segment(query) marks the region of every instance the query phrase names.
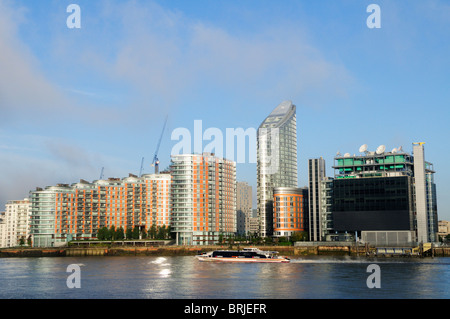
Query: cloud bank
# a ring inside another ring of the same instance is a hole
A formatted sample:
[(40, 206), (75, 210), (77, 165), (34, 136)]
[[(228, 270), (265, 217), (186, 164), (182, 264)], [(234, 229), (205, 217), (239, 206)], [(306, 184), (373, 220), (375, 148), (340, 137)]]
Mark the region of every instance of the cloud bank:
[[(61, 9), (61, 19), (30, 14), (30, 9), (8, 1), (0, 1), (0, 122), (2, 126), (0, 134), (2, 148), (0, 174), (0, 203), (27, 195), (29, 190), (47, 183), (74, 182), (81, 178), (88, 178), (98, 171), (98, 145), (104, 143), (118, 147), (112, 141), (120, 138), (132, 140), (137, 137), (122, 137), (125, 133), (158, 121), (166, 114), (184, 108), (194, 108), (214, 113), (212, 105), (191, 104), (199, 95), (216, 91), (238, 101), (243, 99), (256, 101), (252, 107), (256, 108), (264, 101), (291, 99), (307, 106), (319, 106), (325, 101), (346, 97), (353, 82), (352, 74), (339, 62), (330, 60), (312, 44), (299, 25), (284, 21), (279, 24), (254, 30), (237, 32), (162, 6), (152, 2), (122, 1), (106, 1), (82, 6), (82, 27), (80, 31), (67, 29), (61, 22), (67, 13)], [(45, 43), (46, 52), (36, 52), (37, 48), (23, 40), (22, 32), (27, 33), (37, 23), (35, 19), (49, 32), (36, 32), (37, 42)], [(35, 147), (20, 145), (26, 134), (48, 136)], [(112, 158), (104, 157), (111, 165), (110, 170), (119, 169), (120, 164), (129, 164), (124, 153)], [(82, 132), (101, 132), (94, 138)], [(27, 129), (23, 134), (17, 128), (21, 125)]]

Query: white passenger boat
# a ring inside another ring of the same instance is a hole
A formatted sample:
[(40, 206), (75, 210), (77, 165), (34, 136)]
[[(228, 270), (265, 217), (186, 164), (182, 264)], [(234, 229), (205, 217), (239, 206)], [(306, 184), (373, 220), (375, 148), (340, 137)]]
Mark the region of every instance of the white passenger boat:
[(282, 256), (278, 256), (278, 252), (274, 251), (263, 251), (257, 248), (245, 248), (241, 250), (216, 250), (197, 255), (196, 257), (199, 261), (222, 262), (233, 262), (256, 263), (289, 263), (290, 259)]

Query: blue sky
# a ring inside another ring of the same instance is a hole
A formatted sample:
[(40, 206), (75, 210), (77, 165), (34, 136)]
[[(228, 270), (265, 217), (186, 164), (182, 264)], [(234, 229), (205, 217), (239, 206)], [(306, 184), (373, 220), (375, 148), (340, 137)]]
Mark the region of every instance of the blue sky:
[[(159, 153), (162, 168), (168, 167), (171, 149), (177, 143), (169, 138), (173, 129), (184, 127), (193, 130), (194, 120), (202, 120), (203, 128), (256, 128), (280, 102), (291, 99), (297, 107), (299, 186), (307, 185), (307, 159), (324, 156), (328, 175), (333, 176), (333, 157), (338, 152), (357, 153), (360, 145), (367, 144), (374, 150), (383, 143), (389, 149), (401, 146), (410, 153), (413, 142), (425, 142), (425, 159), (435, 164), (439, 219), (450, 220), (450, 176), (448, 140), (450, 131), (448, 124), (450, 93), (450, 4), (444, 0), (419, 1), (333, 0), (311, 1), (216, 0), (168, 1), (62, 1), (0, 0), (0, 208), (7, 200), (25, 198), (32, 189), (56, 184), (98, 179), (102, 168), (106, 177), (124, 177), (131, 173), (138, 174), (144, 156), (144, 173), (152, 172), (151, 163), (166, 114), (169, 118)], [(256, 164), (237, 164), (237, 179), (250, 182), (256, 194)], [(373, 2), (381, 7), (381, 29), (368, 29), (366, 7)], [(67, 5), (77, 3), (81, 9), (81, 29), (67, 29)]]

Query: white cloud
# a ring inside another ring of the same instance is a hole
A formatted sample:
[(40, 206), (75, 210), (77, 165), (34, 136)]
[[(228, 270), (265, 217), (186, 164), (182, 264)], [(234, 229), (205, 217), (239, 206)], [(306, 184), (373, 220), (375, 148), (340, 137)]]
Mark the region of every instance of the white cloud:
[[(150, 2), (104, 2), (96, 25), (88, 15), (83, 17), (82, 33), (73, 41), (61, 30), (51, 33), (48, 56), (54, 61), (53, 74), (59, 70), (65, 72), (72, 67), (77, 77), (70, 86), (69, 75), (61, 76), (67, 83), (54, 83), (41, 68), (41, 63), (21, 40), (18, 30), (19, 26), (26, 25), (26, 10), (16, 9), (7, 2), (0, 1), (0, 122), (7, 123), (8, 119), (26, 118), (30, 134), (60, 134), (52, 128), (55, 124), (65, 130), (65, 136), (71, 134), (75, 143), (65, 140), (63, 134), (57, 139), (41, 139), (35, 151), (27, 150), (24, 144), (20, 150), (11, 148), (16, 139), (0, 141), (1, 148), (5, 151), (0, 154), (1, 168), (0, 201), (24, 196), (21, 191), (57, 181), (68, 183), (99, 173), (100, 166), (114, 168), (123, 167), (117, 158), (113, 159), (105, 155), (100, 165), (97, 152), (89, 150), (88, 132), (108, 130), (108, 134), (98, 134), (96, 143), (127, 143), (124, 132), (133, 128), (142, 132), (144, 126), (135, 124), (144, 120), (147, 129), (149, 122), (160, 120), (155, 111), (169, 113), (173, 107), (186, 107), (185, 100), (192, 100), (192, 95), (216, 89), (240, 100), (244, 96), (250, 99), (273, 100), (292, 99), (298, 104), (312, 105), (316, 101), (345, 96), (353, 78), (345, 67), (329, 60), (298, 31), (285, 25), (274, 26), (251, 33), (241, 32), (237, 34), (227, 29), (193, 20), (178, 12), (169, 10)], [(98, 87), (102, 87), (104, 94), (108, 94), (108, 89), (123, 86), (133, 94), (121, 99), (122, 105), (95, 104), (99, 97)], [(79, 98), (72, 101), (75, 94)], [(160, 125), (156, 128), (159, 135)]]
[(25, 16), (26, 10), (22, 8), (15, 10), (8, 6), (7, 2), (1, 1), (0, 6), (0, 111), (2, 115), (0, 121), (6, 121), (12, 116), (16, 116), (22, 114), (26, 116), (39, 114), (41, 112), (49, 113), (54, 112), (58, 113), (68, 104), (65, 98), (54, 85), (48, 81), (39, 69), (39, 63), (25, 45), (18, 40), (18, 24), (26, 21)]
[(130, 82), (139, 94), (135, 108), (148, 112), (148, 106), (141, 101), (158, 101), (150, 111), (181, 104), (191, 92), (200, 91), (206, 87), (226, 91), (233, 95), (262, 96), (266, 98), (282, 97), (304, 99), (313, 104), (314, 96), (319, 102), (326, 97), (330, 99), (346, 97), (350, 86), (354, 84), (350, 72), (342, 65), (327, 60), (324, 54), (312, 46), (299, 30), (287, 24), (259, 30), (254, 33), (244, 33), (234, 34), (226, 29), (194, 20), (177, 12), (167, 10), (153, 3), (140, 4), (135, 2), (117, 4), (109, 3), (100, 15), (104, 21), (115, 21), (114, 36), (102, 33), (105, 38), (109, 39), (108, 49), (116, 48), (113, 54), (105, 52), (103, 40), (99, 44), (87, 42), (79, 57), (84, 57), (80, 62), (111, 79)]
[[(65, 60), (62, 55), (61, 57), (65, 64), (61, 66), (61, 60), (51, 60), (55, 55), (68, 53), (47, 43), (48, 52), (43, 52), (39, 55), (32, 51), (32, 47), (23, 41), (20, 33), (21, 29), (33, 29), (37, 21), (31, 21), (33, 12), (24, 7), (19, 7), (13, 2), (0, 0), (0, 123), (7, 125), (18, 122), (30, 124), (36, 127), (47, 127), (77, 123), (81, 125), (97, 125), (114, 122), (118, 123), (124, 113), (106, 104), (113, 98), (103, 97), (85, 87), (79, 87), (79, 71), (89, 80), (91, 75), (87, 71), (82, 64), (77, 65), (69, 54)], [(51, 42), (64, 43), (64, 34), (57, 30), (54, 38), (50, 35)], [(49, 40), (38, 32), (28, 31), (41, 38), (35, 42)], [(39, 60), (38, 56), (49, 58), (50, 63)], [(121, 92), (115, 91), (111, 96), (115, 97), (120, 96)], [(78, 52), (78, 48), (68, 47), (74, 52)], [(58, 79), (64, 79), (64, 83), (57, 82)], [(61, 29), (66, 28), (63, 23)], [(44, 70), (44, 66), (50, 68)], [(68, 71), (72, 71), (76, 76)]]
[(59, 183), (68, 184), (75, 183), (80, 179), (93, 180), (99, 178), (101, 167), (105, 167), (105, 177), (125, 177), (128, 172), (122, 168), (132, 166), (119, 155), (103, 154), (93, 151), (73, 140), (55, 137), (48, 137), (36, 135), (14, 134), (6, 135), (0, 134), (0, 209), (9, 200), (20, 199), (28, 196), (29, 192), (37, 187), (45, 187)]

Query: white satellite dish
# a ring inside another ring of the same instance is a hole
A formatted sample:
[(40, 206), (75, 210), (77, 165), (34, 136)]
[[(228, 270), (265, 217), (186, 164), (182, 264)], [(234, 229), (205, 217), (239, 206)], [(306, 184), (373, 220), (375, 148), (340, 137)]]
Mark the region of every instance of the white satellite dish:
[(368, 147), (368, 146), (369, 145), (365, 144), (363, 145), (359, 148), (359, 152), (362, 153), (366, 152)]
[(351, 156), (350, 153), (346, 153), (345, 152), (344, 157), (350, 157)]
[(402, 146), (401, 145), (398, 149), (398, 152), (403, 152)]
[(385, 151), (385, 147), (386, 149), (385, 145), (381, 145), (377, 148), (376, 153), (377, 154), (383, 154)]
[(393, 148), (395, 149), (392, 149), (391, 153), (397, 153), (397, 148)]

